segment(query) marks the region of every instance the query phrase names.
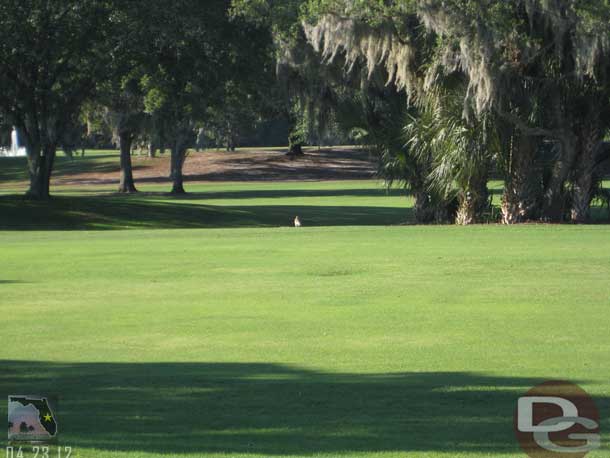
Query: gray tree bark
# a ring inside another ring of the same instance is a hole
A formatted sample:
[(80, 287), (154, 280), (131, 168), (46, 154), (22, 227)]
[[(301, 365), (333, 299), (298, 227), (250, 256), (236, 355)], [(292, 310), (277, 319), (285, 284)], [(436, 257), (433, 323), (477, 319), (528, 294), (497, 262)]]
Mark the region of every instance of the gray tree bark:
[(186, 160), (188, 149), (192, 135), (192, 130), (185, 128), (179, 130), (175, 136), (175, 140), (171, 150), (171, 164), (170, 177), (172, 180), (172, 194), (186, 194), (184, 187), (183, 167)]
[(136, 193), (137, 191), (134, 181), (132, 164), (131, 151), (134, 137), (132, 133), (127, 131), (119, 132), (120, 154), (120, 166), (121, 170), (120, 183), (118, 193)]
[(150, 141), (148, 145), (148, 157), (150, 158), (154, 158), (156, 154), (156, 146), (153, 141)]
[(26, 147), (28, 158), (28, 168), (30, 180), (29, 188), (25, 197), (36, 200), (46, 200), (50, 199), (50, 183), (51, 175), (56, 154), (56, 148), (50, 145), (44, 148), (34, 145)]
[(183, 167), (185, 159), (186, 154), (186, 150), (182, 148), (178, 143), (172, 148), (171, 157), (171, 171), (172, 187), (171, 194), (185, 194), (183, 174)]
[(50, 183), (54, 162), (56, 155), (56, 136), (53, 134), (55, 129), (47, 129), (48, 124), (46, 121), (41, 128), (35, 123), (26, 121), (26, 128), (18, 128), (20, 137), (25, 144), (28, 166), (29, 180), (30, 182), (26, 197), (34, 200), (46, 200), (50, 199)]

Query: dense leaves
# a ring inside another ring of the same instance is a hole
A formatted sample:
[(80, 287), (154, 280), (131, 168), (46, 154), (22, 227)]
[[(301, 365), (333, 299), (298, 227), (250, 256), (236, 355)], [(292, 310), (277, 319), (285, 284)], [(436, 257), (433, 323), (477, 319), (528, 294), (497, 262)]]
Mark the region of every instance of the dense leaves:
[[(581, 1), (523, 0), (511, 2), (492, 0), (428, 0), (369, 2), (346, 0), (311, 0), (304, 21), (308, 39), (329, 63), (344, 58), (349, 70), (360, 65), (367, 68), (369, 77), (380, 71), (420, 109), (416, 119), (407, 125), (407, 142), (398, 155), (409, 155), (431, 172), (426, 187), (432, 191), (453, 186), (457, 195), (472, 195), (471, 187), (460, 177), (464, 170), (482, 169), (475, 175), (484, 176), (490, 163), (480, 155), (494, 159), (493, 170), (501, 172), (506, 182), (502, 210), (504, 222), (509, 223), (538, 219), (558, 221), (568, 218), (576, 222), (587, 222), (599, 175), (595, 170), (600, 162), (601, 144), (608, 125), (610, 9), (607, 2)], [(455, 96), (462, 99), (462, 115), (459, 119), (450, 107)], [(418, 192), (421, 180), (406, 179)], [(491, 143), (501, 146), (497, 154), (490, 149)], [(457, 218), (464, 223), (478, 218)], [(438, 108), (433, 114), (429, 110), (431, 105)], [(458, 78), (466, 84), (452, 84)], [(488, 138), (497, 138), (498, 142), (489, 143)], [(444, 94), (438, 103), (439, 90)], [(430, 154), (421, 154), (423, 148)]]
[(62, 136), (77, 117), (82, 104), (93, 92), (97, 79), (104, 77), (111, 41), (108, 37), (113, 32), (110, 18), (111, 2), (100, 0), (75, 1), (61, 0), (51, 2), (44, 0), (8, 0), (0, 3), (0, 111), (18, 128), (27, 149), (31, 184), (29, 194), (35, 198), (49, 198), (49, 182), (57, 146), (62, 142)]
[(289, 131), (286, 135), (292, 154), (302, 153), (302, 144), (322, 143), (326, 137), (363, 142), (380, 158), (380, 174), (390, 183), (403, 183), (416, 197), (419, 221), (455, 221), (464, 224), (493, 219), (486, 182), (495, 175), (505, 180), (500, 217), (506, 224), (534, 220), (587, 222), (598, 191), (607, 150), (603, 142), (610, 125), (610, 1), (590, 0), (210, 0), (203, 5), (197, 0), (6, 1), (0, 4), (0, 112), (2, 125), (16, 125), (27, 145), (32, 197), (47, 198), (56, 147), (75, 143), (85, 119), (89, 133), (96, 126), (112, 132), (121, 149), (121, 192), (136, 192), (129, 159), (134, 141), (147, 142), (150, 154), (170, 148), (173, 192), (184, 192), (182, 169), (190, 147), (210, 141), (233, 149), (257, 126), (271, 119), (284, 119)]

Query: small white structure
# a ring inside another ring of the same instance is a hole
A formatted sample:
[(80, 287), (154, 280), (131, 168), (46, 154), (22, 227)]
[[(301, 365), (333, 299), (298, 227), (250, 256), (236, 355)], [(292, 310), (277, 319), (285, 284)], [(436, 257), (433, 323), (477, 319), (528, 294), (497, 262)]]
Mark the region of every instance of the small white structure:
[(300, 219), (299, 216), (296, 216), (294, 222), (294, 226), (298, 228), (302, 227), (302, 224)]
[(26, 157), (26, 149), (20, 145), (18, 130), (14, 127), (11, 136), (11, 145), (10, 149), (0, 147), (0, 157)]

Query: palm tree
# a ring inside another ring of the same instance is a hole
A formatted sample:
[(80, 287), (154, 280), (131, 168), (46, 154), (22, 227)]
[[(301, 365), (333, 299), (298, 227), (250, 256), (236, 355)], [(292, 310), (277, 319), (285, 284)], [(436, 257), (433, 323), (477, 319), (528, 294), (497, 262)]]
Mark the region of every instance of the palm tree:
[(413, 117), (404, 129), (408, 147), (419, 160), (430, 162), (431, 166), (427, 181), (432, 195), (439, 196), (447, 208), (451, 208), (451, 203), (457, 200), (457, 208), (454, 215), (456, 224), (466, 225), (482, 221), (485, 215), (491, 209), (488, 188), (489, 171), (492, 159), (497, 154), (498, 144), (492, 125), (492, 117), (488, 116), (466, 119), (463, 114), (464, 86), (458, 85), (452, 88), (436, 88), (428, 92), (425, 98), (421, 99), (418, 117)]

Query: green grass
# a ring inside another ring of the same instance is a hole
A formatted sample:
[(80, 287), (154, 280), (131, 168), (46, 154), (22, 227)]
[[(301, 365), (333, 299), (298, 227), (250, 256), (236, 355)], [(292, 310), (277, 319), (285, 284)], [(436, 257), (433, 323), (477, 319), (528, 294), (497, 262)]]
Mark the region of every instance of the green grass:
[(604, 413), (610, 408), (608, 320), (610, 229), (599, 227), (452, 228), (385, 227), (141, 231), (0, 233), (3, 263), (0, 301), (2, 342), (0, 388), (4, 394), (51, 392), (60, 393), (63, 442), (77, 447), (81, 457), (192, 456), (380, 456), (384, 457), (455, 456), (467, 457), (498, 456), (520, 457), (511, 434), (511, 416), (516, 398), (539, 380), (560, 378), (578, 381), (596, 396)]
[(29, 201), (18, 195), (0, 195), (0, 214), (5, 215), (0, 222), (0, 229), (11, 230), (74, 229), (194, 228), (243, 227), (285, 227), (291, 225), (295, 216), (299, 215), (306, 226), (385, 225), (395, 225), (413, 222), (411, 202), (400, 190), (387, 191), (378, 181), (353, 181), (353, 182), (234, 184), (189, 185), (189, 195), (174, 197), (163, 194), (163, 185), (155, 185), (144, 188), (147, 192), (141, 195), (123, 196), (108, 192), (100, 194), (100, 189), (90, 195), (76, 189), (65, 189), (54, 193), (55, 197), (49, 204)]
[[(318, 457), (440, 458), (522, 457), (512, 433), (512, 416), (517, 398), (535, 384), (552, 378), (578, 382), (595, 397), (602, 412), (605, 444), (610, 426), (610, 335), (610, 226), (422, 227), (401, 225), (410, 221), (410, 201), (397, 193), (388, 194), (376, 182), (221, 184), (193, 186), (194, 195), (176, 200), (157, 193), (128, 198), (61, 188), (48, 210), (14, 196), (0, 196), (0, 394), (59, 393), (61, 443), (75, 447), (78, 458), (190, 457)], [(299, 230), (287, 226), (298, 211), (307, 226)], [(607, 449), (588, 455), (593, 458), (607, 457)], [(0, 417), (6, 417), (6, 405), (0, 402)]]
[[(72, 159), (67, 157), (60, 151), (57, 156), (54, 167), (54, 175), (68, 175), (76, 173), (101, 172), (115, 169), (118, 158), (118, 152), (110, 150), (86, 151), (85, 157), (79, 157)], [(0, 192), (8, 190), (22, 189), (22, 186), (17, 187), (11, 182), (24, 180), (28, 179), (26, 160), (25, 158), (3, 158), (0, 158)]]

